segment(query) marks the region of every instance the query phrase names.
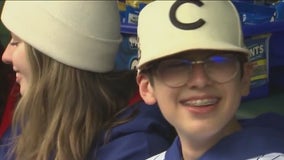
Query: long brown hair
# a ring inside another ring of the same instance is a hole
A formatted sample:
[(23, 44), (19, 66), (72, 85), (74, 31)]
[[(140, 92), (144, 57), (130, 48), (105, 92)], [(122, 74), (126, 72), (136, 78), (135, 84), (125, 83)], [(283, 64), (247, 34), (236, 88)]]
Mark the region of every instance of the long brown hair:
[[(117, 113), (121, 112), (125, 108), (130, 97), (137, 89), (135, 78), (136, 73), (128, 71), (124, 72), (95, 73), (74, 68), (61, 63), (41, 53), (30, 46), (26, 45), (27, 51), (33, 74), (33, 77), (29, 88), (20, 100), (15, 111), (13, 122), (15, 134), (15, 144), (13, 152), (16, 159), (35, 160), (47, 160), (51, 158), (58, 160), (81, 160), (86, 158), (92, 144), (99, 136), (101, 132), (114, 124), (119, 124), (120, 122), (113, 121)], [(124, 118), (123, 122), (128, 120)]]

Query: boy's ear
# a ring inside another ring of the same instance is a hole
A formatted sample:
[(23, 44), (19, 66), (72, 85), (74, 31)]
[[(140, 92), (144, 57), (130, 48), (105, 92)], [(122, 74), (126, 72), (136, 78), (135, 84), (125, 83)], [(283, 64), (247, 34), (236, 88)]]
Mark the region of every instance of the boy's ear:
[(138, 73), (137, 77), (136, 78), (137, 83), (139, 87), (139, 91), (142, 98), (146, 104), (151, 105), (155, 104), (156, 103), (156, 99), (154, 95), (154, 90), (152, 85), (151, 84), (148, 76), (142, 73)]
[(251, 79), (252, 73), (254, 69), (254, 65), (250, 62), (248, 62), (244, 64), (244, 68), (243, 68), (244, 70), (242, 79), (241, 84), (242, 82), (242, 94), (243, 96), (247, 96), (249, 94), (250, 90)]

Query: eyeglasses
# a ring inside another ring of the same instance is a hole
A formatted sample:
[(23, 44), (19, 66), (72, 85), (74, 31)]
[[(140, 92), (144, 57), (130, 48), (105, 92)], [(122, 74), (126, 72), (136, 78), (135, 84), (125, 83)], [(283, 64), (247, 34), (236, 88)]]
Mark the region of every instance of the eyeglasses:
[(170, 87), (180, 87), (184, 85), (192, 78), (193, 72), (193, 65), (199, 64), (203, 64), (204, 70), (207, 76), (212, 80), (218, 83), (224, 83), (229, 81), (236, 77), (240, 69), (240, 60), (236, 54), (213, 54), (215, 55), (210, 55), (206, 57), (201, 60), (193, 60), (185, 58), (179, 58), (163, 60), (157, 64), (156, 69), (157, 75), (164, 83)]

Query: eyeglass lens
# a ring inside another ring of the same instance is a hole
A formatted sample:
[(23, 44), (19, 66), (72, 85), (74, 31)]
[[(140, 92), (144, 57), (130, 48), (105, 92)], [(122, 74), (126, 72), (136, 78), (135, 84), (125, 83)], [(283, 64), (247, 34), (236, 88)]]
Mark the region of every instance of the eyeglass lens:
[(192, 66), (198, 63), (202, 63), (204, 67), (204, 70), (208, 77), (212, 80), (220, 83), (224, 83), (232, 79), (236, 76), (238, 72), (239, 64), (238, 59), (233, 55), (227, 54), (229, 55), (212, 55), (208, 57), (207, 57), (203, 60), (192, 60), (184, 58), (172, 59), (166, 60), (161, 62), (158, 66), (157, 71), (159, 76), (168, 86), (175, 87), (179, 87), (185, 84), (189, 80), (191, 79), (193, 74), (192, 70)]

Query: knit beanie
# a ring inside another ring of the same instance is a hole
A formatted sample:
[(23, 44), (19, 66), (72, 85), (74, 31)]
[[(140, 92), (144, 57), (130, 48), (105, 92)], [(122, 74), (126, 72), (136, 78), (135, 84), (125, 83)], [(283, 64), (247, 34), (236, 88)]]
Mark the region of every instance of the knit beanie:
[(80, 69), (95, 72), (107, 72), (113, 70), (114, 66), (115, 56), (122, 38), (120, 32), (120, 23), (118, 7), (116, 1), (6, 1), (4, 4), (1, 17), (3, 24), (13, 33), (30, 45), (48, 56), (64, 64)]

